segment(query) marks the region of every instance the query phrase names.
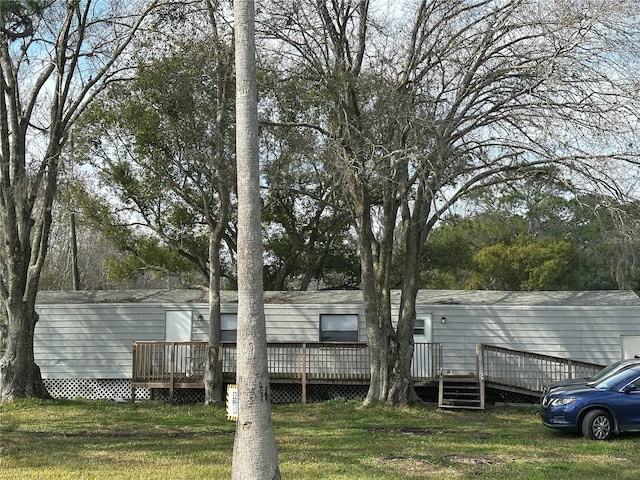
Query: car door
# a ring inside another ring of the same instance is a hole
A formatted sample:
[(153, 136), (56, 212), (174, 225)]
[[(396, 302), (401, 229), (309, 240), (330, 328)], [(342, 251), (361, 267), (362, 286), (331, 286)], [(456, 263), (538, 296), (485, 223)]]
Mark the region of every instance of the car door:
[(640, 431), (640, 377), (638, 377), (626, 387), (632, 387), (628, 393), (618, 393), (618, 403), (616, 411), (620, 431), (629, 431), (631, 430)]

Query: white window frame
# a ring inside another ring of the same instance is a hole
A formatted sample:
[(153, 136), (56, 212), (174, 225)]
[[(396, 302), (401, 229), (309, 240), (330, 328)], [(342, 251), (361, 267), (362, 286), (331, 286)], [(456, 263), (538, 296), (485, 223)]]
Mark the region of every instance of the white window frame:
[(220, 317), (221, 327), (220, 336), (221, 342), (226, 343), (237, 343), (237, 313), (221, 313), (221, 319)]
[(357, 314), (320, 314), (319, 321), (319, 336), (320, 342), (333, 343), (337, 343), (341, 342), (348, 343), (355, 343), (359, 341), (359, 323)]

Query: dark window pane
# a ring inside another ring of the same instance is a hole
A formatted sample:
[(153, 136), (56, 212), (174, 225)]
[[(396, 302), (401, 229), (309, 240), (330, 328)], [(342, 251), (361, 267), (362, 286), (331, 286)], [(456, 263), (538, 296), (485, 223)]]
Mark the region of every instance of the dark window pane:
[(237, 330), (233, 329), (235, 330), (221, 330), (221, 342), (234, 343), (238, 342), (237, 341)]

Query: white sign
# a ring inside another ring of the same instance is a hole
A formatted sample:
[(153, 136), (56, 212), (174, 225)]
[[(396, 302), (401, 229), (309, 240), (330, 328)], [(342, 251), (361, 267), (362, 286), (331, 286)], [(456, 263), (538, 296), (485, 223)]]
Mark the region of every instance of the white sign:
[(237, 385), (227, 385), (226, 408), (228, 420), (237, 421), (238, 417), (239, 405), (238, 390)]

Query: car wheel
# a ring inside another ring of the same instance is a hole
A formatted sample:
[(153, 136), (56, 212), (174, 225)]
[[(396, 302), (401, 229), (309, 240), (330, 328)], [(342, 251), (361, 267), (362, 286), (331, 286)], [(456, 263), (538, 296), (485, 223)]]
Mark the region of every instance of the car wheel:
[(582, 432), (584, 437), (591, 440), (609, 440), (613, 434), (613, 423), (610, 415), (602, 410), (592, 410), (586, 414), (582, 422)]

